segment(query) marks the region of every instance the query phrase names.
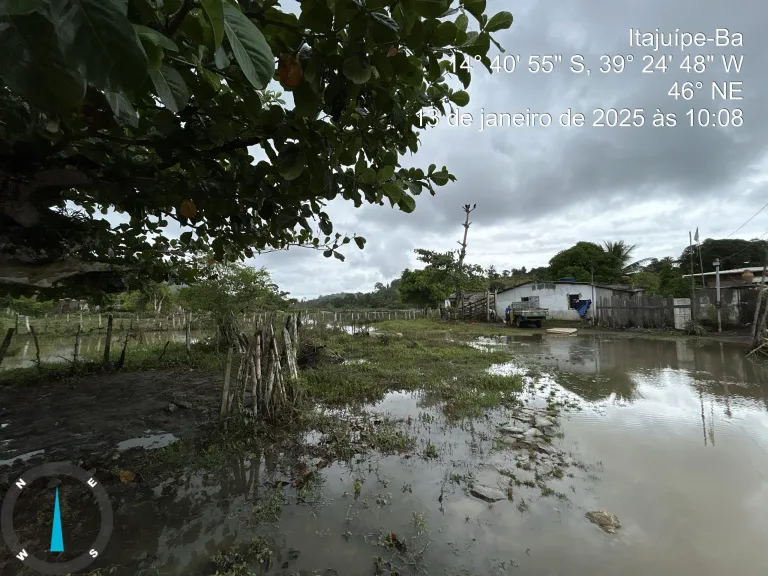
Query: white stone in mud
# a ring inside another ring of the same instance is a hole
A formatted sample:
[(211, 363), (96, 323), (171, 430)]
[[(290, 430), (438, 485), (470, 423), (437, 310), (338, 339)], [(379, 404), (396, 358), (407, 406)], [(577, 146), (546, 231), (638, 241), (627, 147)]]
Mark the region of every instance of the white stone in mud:
[(546, 428), (555, 426), (554, 422), (548, 418), (543, 416), (535, 416), (534, 421), (536, 428)]
[(513, 425), (499, 426), (499, 431), (505, 434), (517, 435), (521, 435), (525, 433), (526, 429), (525, 428)]
[(524, 436), (529, 438), (541, 436), (542, 435), (541, 431), (534, 427), (530, 427), (524, 434)]
[(470, 490), (471, 495), (486, 501), (489, 502), (496, 502), (504, 499), (507, 497), (500, 490), (479, 484), (475, 484)]

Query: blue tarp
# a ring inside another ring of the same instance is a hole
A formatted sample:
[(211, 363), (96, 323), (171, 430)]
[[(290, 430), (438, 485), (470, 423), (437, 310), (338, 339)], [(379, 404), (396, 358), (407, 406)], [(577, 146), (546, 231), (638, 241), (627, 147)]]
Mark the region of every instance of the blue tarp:
[(579, 300), (576, 306), (576, 310), (580, 317), (584, 319), (591, 305), (592, 301), (590, 300)]

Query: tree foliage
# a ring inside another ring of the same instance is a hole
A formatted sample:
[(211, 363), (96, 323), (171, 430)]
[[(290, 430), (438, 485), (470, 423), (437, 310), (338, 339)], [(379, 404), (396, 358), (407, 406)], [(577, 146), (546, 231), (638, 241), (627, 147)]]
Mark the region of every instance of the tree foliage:
[[(324, 205), (339, 196), (359, 207), (365, 202), (414, 211), (415, 196), (455, 180), (445, 167), (403, 168), (398, 157), (418, 149), (420, 132), (430, 125), (419, 116), (425, 107), (445, 115), (453, 104), (467, 105), (467, 92), (472, 73), (461, 65), (467, 60), (490, 69), (491, 32), (509, 28), (513, 17), (506, 11), (487, 18), (484, 0), (322, 0), (301, 2), (297, 13), (286, 12), (273, 0), (0, 0), (0, 281), (25, 288), (76, 287), (122, 290), (126, 271), (156, 280), (189, 279), (179, 271), (190, 252), (212, 252), (218, 261), (249, 257), (263, 250), (305, 245), (321, 248), (326, 257), (344, 258), (338, 249), (353, 240), (334, 231)], [(291, 94), (292, 107), (264, 88), (275, 78)], [(111, 209), (125, 217), (115, 228), (103, 217)], [(168, 231), (171, 221), (183, 228), (177, 239)], [(366, 241), (358, 235), (353, 239), (360, 249)]]
[(740, 239), (715, 239), (707, 238), (699, 245), (689, 246), (684, 249), (679, 259), (681, 267), (689, 271), (691, 264), (691, 256), (693, 252), (693, 265), (694, 273), (700, 273), (702, 264), (705, 272), (714, 271), (713, 263), (716, 258), (720, 259), (720, 269), (724, 270), (763, 265), (768, 255), (768, 241), (759, 239), (748, 240)]
[(550, 261), (549, 266), (553, 280), (565, 277), (574, 277), (577, 281), (586, 282), (591, 281), (593, 271), (595, 282), (611, 282), (615, 280), (620, 265), (613, 254), (604, 250), (601, 246), (591, 242), (578, 242), (575, 246), (557, 253)]
[(180, 288), (177, 301), (187, 310), (200, 313), (212, 313), (221, 323), (233, 315), (262, 311), (283, 310), (289, 307), (288, 294), (280, 290), (272, 281), (268, 271), (264, 268), (257, 269), (237, 263), (218, 263), (201, 260), (196, 264), (198, 281), (194, 284)]
[(401, 279), (395, 279), (390, 284), (376, 283), (373, 290), (369, 292), (341, 293), (324, 295), (317, 298), (303, 300), (296, 305), (301, 308), (315, 308), (345, 310), (362, 309), (395, 309), (402, 308), (406, 305), (401, 301), (397, 288)]
[(468, 292), (485, 289), (488, 283), (481, 266), (465, 263), (459, 264), (459, 251), (438, 252), (422, 249), (416, 249), (417, 259), (425, 264), (425, 268), (420, 270), (404, 270), (398, 289), (401, 298), (404, 302), (421, 307), (439, 307), (448, 296), (455, 291)]

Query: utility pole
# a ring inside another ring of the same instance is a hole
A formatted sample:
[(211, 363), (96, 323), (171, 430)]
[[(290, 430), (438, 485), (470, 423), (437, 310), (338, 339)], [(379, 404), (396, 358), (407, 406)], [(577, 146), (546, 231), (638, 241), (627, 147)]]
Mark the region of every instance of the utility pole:
[(463, 237), (463, 241), (459, 243), (461, 247), (458, 264), (458, 275), (456, 291), (457, 315), (460, 310), (463, 314), (463, 297), (461, 292), (461, 288), (464, 272), (463, 265), (466, 254), (468, 229), (472, 222), (469, 222), (470, 214), (476, 208), (476, 204), (472, 205), (467, 204), (462, 207), (465, 213), (465, 221), (463, 225), (464, 230)]
[(691, 299), (691, 320), (695, 323), (695, 287), (694, 264), (694, 254), (692, 236), (692, 234), (689, 230), (690, 263), (691, 267), (691, 286), (692, 290)]
[(715, 304), (717, 312), (718, 332), (722, 332), (721, 311), (721, 295), (720, 272), (720, 262), (719, 258), (716, 258), (713, 264), (715, 268), (716, 288), (716, 302)]

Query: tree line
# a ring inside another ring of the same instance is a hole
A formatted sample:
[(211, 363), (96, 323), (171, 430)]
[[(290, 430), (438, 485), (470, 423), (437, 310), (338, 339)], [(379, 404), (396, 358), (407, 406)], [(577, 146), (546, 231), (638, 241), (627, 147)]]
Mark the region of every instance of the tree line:
[(524, 266), (506, 268), (500, 271), (492, 265), (485, 268), (471, 263), (460, 263), (460, 250), (441, 252), (422, 249), (415, 249), (417, 259), (425, 265), (417, 270), (405, 269), (400, 277), (387, 284), (377, 283), (373, 291), (324, 295), (317, 298), (301, 300), (297, 305), (302, 307), (347, 309), (364, 308), (438, 307), (458, 289), (466, 293), (485, 290), (500, 291), (531, 281), (552, 281), (572, 277), (575, 281), (626, 285), (642, 288), (650, 295), (689, 297), (691, 293), (691, 280), (682, 276), (692, 273), (713, 272), (715, 258), (720, 258), (720, 269), (724, 270), (763, 265), (768, 253), (768, 240), (712, 239), (708, 238), (699, 245), (685, 248), (678, 257), (636, 258), (637, 247), (621, 240), (605, 242), (601, 245), (591, 242), (580, 242), (555, 254), (545, 266), (528, 269)]

